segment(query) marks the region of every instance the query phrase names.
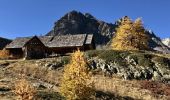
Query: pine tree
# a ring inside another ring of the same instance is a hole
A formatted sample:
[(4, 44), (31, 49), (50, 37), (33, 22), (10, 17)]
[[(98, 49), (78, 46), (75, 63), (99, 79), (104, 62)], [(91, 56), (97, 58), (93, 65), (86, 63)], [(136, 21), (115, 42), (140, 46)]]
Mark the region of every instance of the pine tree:
[(72, 54), (71, 59), (71, 60), (70, 64), (66, 65), (64, 69), (64, 73), (63, 78), (60, 89), (61, 94), (66, 97), (67, 100), (89, 100), (92, 96), (94, 92), (93, 93), (92, 85), (90, 81), (90, 76), (88, 68), (87, 63), (84, 57), (84, 53), (79, 51), (80, 50), (76, 51), (76, 52)]
[(135, 50), (148, 49), (148, 37), (143, 26), (142, 22), (140, 18), (136, 19), (134, 23), (129, 17), (126, 16), (122, 18), (119, 26), (116, 30), (116, 34), (112, 41), (112, 49), (117, 50)]

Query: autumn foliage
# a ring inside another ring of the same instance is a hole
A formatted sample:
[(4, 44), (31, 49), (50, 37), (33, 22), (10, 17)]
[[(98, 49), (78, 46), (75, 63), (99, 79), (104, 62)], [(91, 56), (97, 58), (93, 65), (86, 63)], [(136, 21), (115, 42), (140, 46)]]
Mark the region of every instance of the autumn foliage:
[(94, 92), (93, 91), (91, 81), (90, 83), (91, 78), (87, 65), (87, 63), (84, 57), (84, 53), (79, 51), (79, 50), (77, 51), (76, 52), (72, 54), (71, 58), (71, 62), (67, 65), (66, 65), (64, 69), (64, 73), (62, 82), (60, 90), (61, 94), (66, 97), (67, 100), (87, 100), (91, 99), (92, 96)]
[(15, 88), (14, 92), (18, 97), (19, 100), (33, 100), (34, 96), (36, 92), (36, 89), (30, 84), (32, 83), (30, 83), (26, 80), (24, 79), (23, 79), (19, 80), (19, 81), (15, 83)]
[(7, 50), (0, 50), (0, 59), (5, 59), (10, 57), (10, 52)]
[(116, 34), (112, 41), (112, 49), (117, 50), (144, 50), (148, 49), (148, 41), (149, 37), (146, 33), (142, 23), (142, 20), (139, 18), (137, 19), (133, 22), (129, 17), (125, 16), (125, 17), (121, 19), (119, 27), (116, 30)]

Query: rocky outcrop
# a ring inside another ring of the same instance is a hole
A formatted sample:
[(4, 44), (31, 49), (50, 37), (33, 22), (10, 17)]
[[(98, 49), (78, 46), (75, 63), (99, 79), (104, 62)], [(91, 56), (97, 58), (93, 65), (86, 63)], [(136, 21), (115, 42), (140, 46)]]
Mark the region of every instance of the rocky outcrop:
[(163, 39), (162, 42), (163, 43), (167, 46), (170, 47), (170, 38), (165, 38), (167, 39)]
[[(108, 58), (111, 60), (107, 61), (104, 59), (98, 57), (94, 57), (89, 59), (90, 64), (90, 68), (95, 72), (101, 72), (105, 74), (106, 75), (110, 76), (114, 75), (114, 74), (119, 76), (125, 79), (136, 79), (140, 80), (144, 79), (160, 81), (165, 82), (170, 82), (170, 59), (168, 58), (167, 58), (156, 56), (144, 54), (136, 55), (127, 54), (129, 55), (122, 57), (123, 60), (117, 61), (117, 58)], [(119, 55), (124, 55), (123, 53)]]
[(5, 46), (11, 42), (11, 40), (0, 37), (0, 50), (2, 50)]

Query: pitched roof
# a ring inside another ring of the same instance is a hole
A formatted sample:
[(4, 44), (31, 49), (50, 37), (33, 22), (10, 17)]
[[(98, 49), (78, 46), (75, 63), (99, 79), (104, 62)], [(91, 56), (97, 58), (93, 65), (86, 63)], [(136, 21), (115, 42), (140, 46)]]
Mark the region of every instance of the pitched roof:
[(48, 47), (49, 42), (53, 40), (54, 36), (42, 36), (38, 37), (42, 42), (44, 45)]
[(24, 37), (20, 38), (17, 38), (10, 43), (10, 44), (5, 47), (8, 48), (21, 48), (33, 37)]
[[(74, 35), (66, 35), (50, 36), (42, 36), (38, 37), (41, 41), (46, 47), (66, 47), (79, 46), (83, 46), (85, 44), (91, 44), (93, 36), (92, 34), (78, 34)], [(26, 37), (22, 38), (17, 38), (5, 48), (22, 48), (29, 40), (33, 38), (34, 37)]]
[(52, 41), (49, 42), (48, 47), (65, 47), (78, 46), (82, 46), (84, 43), (86, 38), (86, 34), (80, 34), (76, 35), (63, 35), (55, 36)]

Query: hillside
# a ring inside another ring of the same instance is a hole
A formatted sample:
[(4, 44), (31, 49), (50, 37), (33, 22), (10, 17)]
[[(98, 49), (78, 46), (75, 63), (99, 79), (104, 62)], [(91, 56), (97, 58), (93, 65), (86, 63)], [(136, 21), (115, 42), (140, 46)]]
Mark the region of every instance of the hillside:
[[(97, 48), (99, 46), (103, 46), (107, 44), (109, 44), (110, 41), (115, 34), (116, 27), (118, 26), (121, 19), (121, 18), (113, 23), (108, 23), (100, 20), (91, 15), (92, 14), (86, 13), (84, 14), (80, 12), (74, 11), (72, 11), (66, 14), (57, 21), (55, 22), (54, 26), (50, 32), (45, 35), (60, 35), (71, 34), (86, 33), (90, 33), (94, 34), (96, 44)], [(147, 31), (146, 35), (147, 34), (150, 36), (149, 45), (153, 50), (157, 50), (166, 53), (170, 53), (170, 49), (162, 43), (161, 39), (155, 35), (152, 31)]]
[(0, 37), (0, 50), (2, 50), (5, 46), (11, 42), (11, 40)]
[[(149, 99), (156, 100), (167, 100), (170, 96), (169, 92), (170, 86), (166, 83), (170, 83), (170, 60), (169, 56), (154, 53), (150, 52), (145, 52), (141, 51), (137, 52), (129, 51), (131, 52), (124, 51), (102, 50), (93, 50), (85, 52), (87, 58), (89, 63), (89, 68), (91, 69), (93, 77), (94, 85), (97, 94), (96, 95), (97, 100), (110, 100), (114, 99), (123, 100), (134, 100), (138, 99), (151, 100)], [(0, 93), (4, 94), (0, 96), (0, 97), (11, 100), (11, 98), (15, 98), (15, 93), (14, 95), (12, 91), (15, 82), (19, 79), (24, 76), (28, 80), (37, 88), (38, 92), (36, 95), (36, 97), (42, 100), (52, 99), (57, 100), (63, 100), (59, 93), (59, 88), (63, 72), (63, 66), (69, 62), (70, 58), (69, 56), (62, 56), (64, 57), (49, 58), (37, 60), (0, 60)]]

